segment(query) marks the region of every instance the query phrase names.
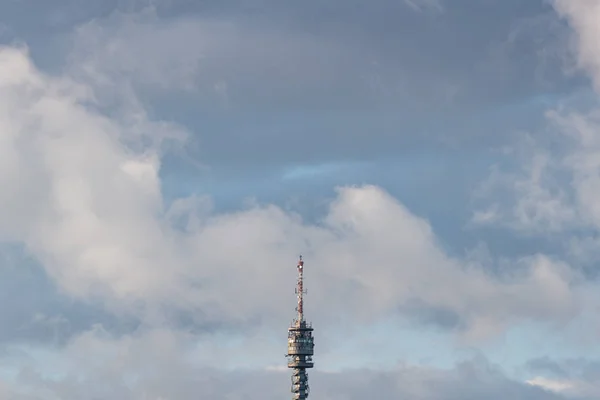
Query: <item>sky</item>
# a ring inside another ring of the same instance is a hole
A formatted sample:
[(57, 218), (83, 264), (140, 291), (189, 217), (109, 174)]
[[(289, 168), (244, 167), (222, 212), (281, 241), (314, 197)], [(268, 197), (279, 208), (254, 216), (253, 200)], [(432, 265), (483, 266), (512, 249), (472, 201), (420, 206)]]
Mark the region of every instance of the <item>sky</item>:
[(600, 4), (595, 0), (311, 0), (194, 0), (17, 0), (0, 2), (0, 398), (11, 400), (219, 400), (292, 398), (285, 356), (288, 326), (294, 317), (297, 255), (305, 259), (306, 315), (315, 328), (315, 368), (310, 371), (311, 399), (526, 400), (587, 400), (600, 398), (600, 187)]

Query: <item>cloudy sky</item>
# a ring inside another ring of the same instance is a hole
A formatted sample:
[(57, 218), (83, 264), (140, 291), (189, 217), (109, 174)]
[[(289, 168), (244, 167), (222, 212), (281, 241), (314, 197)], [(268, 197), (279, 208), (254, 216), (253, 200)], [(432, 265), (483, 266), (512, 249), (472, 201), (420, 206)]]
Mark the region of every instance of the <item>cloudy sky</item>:
[(0, 398), (10, 400), (219, 400), (291, 398), (285, 359), (287, 328), (294, 315), (295, 260), (301, 252), (306, 260), (307, 314), (315, 327), (315, 369), (310, 372), (312, 399), (527, 400), (587, 400), (600, 398), (600, 154), (600, 3), (596, 0), (255, 0), (4, 0), (0, 8)]

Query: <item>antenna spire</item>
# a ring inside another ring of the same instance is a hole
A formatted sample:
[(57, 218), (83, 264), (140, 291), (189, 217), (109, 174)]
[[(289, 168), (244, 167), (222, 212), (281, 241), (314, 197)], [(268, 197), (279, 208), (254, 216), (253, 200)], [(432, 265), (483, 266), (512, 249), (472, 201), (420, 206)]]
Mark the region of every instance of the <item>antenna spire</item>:
[(303, 296), (306, 292), (304, 291), (303, 284), (303, 269), (304, 263), (301, 254), (297, 265), (298, 273), (297, 290), (296, 288), (298, 303), (297, 307), (298, 317), (297, 319), (300, 324), (304, 321), (303, 308)]

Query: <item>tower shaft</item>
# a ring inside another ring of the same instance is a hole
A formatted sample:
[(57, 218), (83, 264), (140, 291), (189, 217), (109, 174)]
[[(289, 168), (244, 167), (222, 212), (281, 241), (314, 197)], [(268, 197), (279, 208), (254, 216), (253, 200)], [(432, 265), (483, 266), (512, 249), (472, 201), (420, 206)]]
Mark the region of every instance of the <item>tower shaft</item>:
[(306, 322), (304, 318), (303, 301), (304, 290), (303, 285), (303, 271), (304, 263), (301, 255), (297, 265), (298, 271), (298, 278), (296, 291), (298, 303), (297, 308), (297, 317), (288, 329), (288, 368), (293, 369), (291, 390), (293, 400), (303, 400), (307, 399), (310, 391), (306, 369), (313, 368), (314, 364), (312, 360), (314, 349), (314, 339), (312, 334), (313, 330), (312, 325)]

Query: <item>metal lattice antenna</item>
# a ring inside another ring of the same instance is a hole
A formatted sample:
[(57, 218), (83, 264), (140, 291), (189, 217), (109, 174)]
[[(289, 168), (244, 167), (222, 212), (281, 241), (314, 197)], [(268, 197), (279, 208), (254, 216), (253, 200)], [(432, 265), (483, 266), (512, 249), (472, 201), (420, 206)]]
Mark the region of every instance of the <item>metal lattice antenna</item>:
[(304, 263), (301, 254), (297, 265), (298, 273), (297, 289), (296, 290), (298, 303), (297, 308), (298, 316), (297, 320), (300, 322), (304, 321), (303, 308), (303, 295), (305, 294), (303, 286), (303, 269)]
[(310, 391), (308, 380), (307, 368), (313, 368), (314, 364), (312, 358), (314, 351), (314, 339), (312, 335), (313, 327), (304, 320), (303, 297), (305, 293), (303, 286), (303, 275), (304, 263), (301, 255), (297, 264), (298, 272), (298, 279), (296, 291), (298, 300), (297, 311), (298, 315), (288, 330), (288, 368), (293, 369), (291, 390), (293, 400), (303, 400), (307, 399)]

